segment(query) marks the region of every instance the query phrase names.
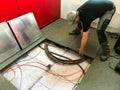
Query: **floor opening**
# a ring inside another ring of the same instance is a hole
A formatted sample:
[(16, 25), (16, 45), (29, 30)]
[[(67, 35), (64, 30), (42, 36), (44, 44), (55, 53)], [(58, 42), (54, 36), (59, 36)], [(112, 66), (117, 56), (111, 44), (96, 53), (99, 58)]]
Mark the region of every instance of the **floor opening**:
[[(67, 64), (62, 62), (56, 61), (56, 62), (49, 58), (45, 51), (45, 46), (47, 42), (47, 48), (49, 51), (49, 53), (53, 55), (53, 56), (56, 60), (59, 59), (64, 61), (65, 60), (71, 63), (70, 60), (78, 60), (82, 58), (79, 54), (74, 51), (56, 44), (57, 43), (49, 42), (51, 41), (46, 41), (41, 43), (40, 44), (30, 51), (25, 54), (27, 55), (22, 56), (19, 60), (15, 61), (12, 65), (6, 68), (3, 73), (4, 77), (8, 79), (17, 89), (22, 90), (73, 90), (76, 88), (77, 84), (81, 82), (81, 81), (88, 69), (90, 67), (91, 59), (87, 58), (84, 59), (88, 59), (81, 62), (75, 63), (72, 62), (72, 64), (67, 63)], [(84, 73), (82, 72), (84, 71)]]

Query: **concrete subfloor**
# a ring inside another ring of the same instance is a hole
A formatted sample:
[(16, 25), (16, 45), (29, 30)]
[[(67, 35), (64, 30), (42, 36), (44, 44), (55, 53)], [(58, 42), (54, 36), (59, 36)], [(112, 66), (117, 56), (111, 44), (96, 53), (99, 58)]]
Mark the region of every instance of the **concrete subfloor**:
[[(78, 85), (76, 89), (77, 90), (120, 90), (120, 75), (115, 72), (113, 71), (115, 70), (110, 69), (108, 65), (109, 65), (110, 62), (110, 65), (114, 68), (116, 64), (117, 64), (119, 60), (112, 57), (110, 57), (107, 61), (103, 62), (99, 60), (100, 48), (97, 38), (97, 33), (95, 29), (93, 28), (92, 27), (90, 33), (86, 48), (85, 49), (85, 55), (89, 56), (93, 58), (94, 58), (89, 69), (82, 80)], [(48, 39), (64, 46), (72, 49), (76, 51), (78, 50), (80, 43), (80, 41), (81, 35), (73, 36), (68, 35), (68, 33), (74, 29), (76, 25), (69, 25), (67, 21), (62, 19), (59, 19), (41, 29), (42, 37), (44, 37)], [(15, 90), (17, 89), (13, 86), (0, 74), (0, 90)], [(110, 45), (111, 51), (111, 55), (116, 55), (116, 54), (113, 49), (114, 46), (117, 39), (108, 37)]]

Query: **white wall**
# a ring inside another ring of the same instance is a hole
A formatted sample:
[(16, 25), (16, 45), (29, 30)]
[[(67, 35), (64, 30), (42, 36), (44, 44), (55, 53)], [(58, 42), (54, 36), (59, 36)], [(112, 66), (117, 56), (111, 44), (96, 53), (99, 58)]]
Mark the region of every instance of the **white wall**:
[(120, 0), (112, 0), (116, 6), (116, 12), (120, 14)]
[(120, 0), (112, 0), (116, 6), (116, 12), (113, 17), (111, 21), (109, 26), (113, 27), (117, 29), (120, 29)]
[[(66, 19), (66, 15), (68, 11), (73, 10), (75, 10), (80, 6), (86, 1), (88, 0), (61, 0), (61, 18)], [(114, 28), (120, 29), (120, 0), (111, 0), (115, 3), (116, 7), (116, 11), (115, 15), (114, 15), (112, 20), (109, 26), (110, 26)], [(97, 23), (98, 20), (93, 21), (96, 23)]]
[(87, 0), (61, 0), (61, 18), (66, 19), (66, 15), (68, 11), (75, 10)]
[[(114, 3), (116, 7), (116, 11), (109, 25), (109, 26), (114, 28), (118, 30), (119, 30), (120, 33), (120, 0), (112, 0)], [(96, 19), (92, 24), (93, 27), (98, 27), (96, 25), (98, 24), (94, 24), (98, 22), (98, 19)], [(115, 32), (116, 32), (116, 31), (115, 30)]]

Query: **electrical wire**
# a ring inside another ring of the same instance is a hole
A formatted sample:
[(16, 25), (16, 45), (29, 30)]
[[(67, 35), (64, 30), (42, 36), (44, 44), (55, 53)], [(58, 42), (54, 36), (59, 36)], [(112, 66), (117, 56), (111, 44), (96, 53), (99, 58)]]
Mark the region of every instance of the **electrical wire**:
[[(61, 57), (66, 59), (70, 60), (70, 58), (64, 56), (53, 52), (52, 51), (48, 51), (53, 54)], [(41, 49), (45, 50), (45, 49), (40, 46)]]
[(18, 63), (16, 63), (17, 67), (19, 68), (20, 74), (20, 81), (19, 90), (21, 90), (22, 84), (22, 77), (23, 73), (22, 75), (22, 70)]
[[(40, 49), (41, 47), (44, 51), (45, 50), (45, 51), (49, 58), (50, 58), (55, 62), (65, 64), (74, 64), (78, 65), (81, 69), (84, 75), (85, 73), (84, 69), (77, 63), (81, 63), (85, 61), (86, 59), (82, 57), (82, 58), (75, 60), (73, 60), (69, 58), (62, 55), (57, 54), (48, 50), (48, 44), (46, 42), (45, 47), (45, 48), (44, 50), (40, 45)], [(51, 54), (55, 54), (56, 55), (64, 58), (68, 60), (65, 60), (58, 58)]]
[[(10, 67), (12, 68), (13, 71), (14, 70), (22, 66), (30, 66), (38, 68), (43, 70), (55, 76), (59, 77), (59, 78), (64, 80), (67, 81), (72, 81), (77, 79), (81, 77), (82, 75), (82, 73), (79, 77), (69, 80), (64, 78), (67, 76), (71, 76), (75, 74), (76, 72), (69, 74), (65, 75), (61, 75), (57, 73), (47, 69), (48, 68), (45, 69), (35, 65), (32, 65), (30, 64), (37, 63), (39, 62), (29, 62), (29, 63), (22, 64), (15, 66)], [(11, 70), (9, 70), (5, 71), (7, 72)], [(40, 64), (41, 63), (39, 63), (39, 64)], [(45, 66), (45, 65), (44, 64), (44, 66)], [(77, 71), (77, 73), (78, 73), (78, 72)], [(12, 80), (13, 80), (13, 79), (12, 78)]]
[(9, 68), (5, 70), (2, 74), (3, 75), (9, 71), (12, 71), (13, 73), (13, 77), (9, 80), (10, 82), (15, 79), (16, 75), (16, 74), (15, 70), (11, 67), (9, 67)]
[(39, 52), (35, 55), (31, 57), (28, 53), (27, 55), (32, 59), (33, 59), (38, 56), (41, 52), (41, 50), (39, 50)]
[(41, 52), (41, 49), (37, 54), (31, 57), (32, 56), (28, 55), (28, 52), (27, 55), (28, 56), (31, 58), (27, 59), (21, 61), (17, 61), (17, 63), (27, 61), (31, 60), (38, 56)]
[[(84, 74), (79, 75), (79, 76), (69, 80), (69, 79), (66, 78), (73, 75), (74, 75), (80, 72), (80, 70), (76, 71), (69, 74), (63, 75), (59, 75), (61, 74), (51, 71), (53, 70), (48, 69), (48, 67), (40, 62), (26, 62), (28, 63), (21, 64), (17, 64), (17, 67), (16, 65), (9, 68), (10, 69), (5, 70), (5, 72), (3, 74), (7, 73), (11, 71), (13, 71), (14, 72), (14, 76), (11, 80), (15, 79), (16, 76), (15, 71), (15, 69), (19, 68), (21, 73), (20, 85), (19, 89), (21, 89), (22, 85), (22, 71), (21, 67), (24, 66), (28, 66), (38, 68), (43, 70), (61, 79), (62, 80), (66, 81), (71, 82), (75, 80), (77, 80), (83, 76), (85, 74), (83, 73)], [(85, 72), (86, 69), (87, 71), (87, 67), (85, 68), (84, 69), (83, 68), (82, 67), (78, 66), (81, 68), (85, 71), (83, 72)], [(72, 60), (70, 58), (63, 56), (63, 57), (69, 60)], [(45, 68), (40, 67), (39, 64), (44, 66)], [(19, 61), (18, 63), (29, 60), (27, 59), (28, 60)], [(52, 54), (57, 55), (56, 53), (52, 52), (51, 51)], [(62, 55), (57, 54), (59, 55), (58, 56), (62, 57)], [(33, 64), (38, 64), (38, 66), (37, 66)], [(39, 54), (35, 55), (35, 58), (37, 55)], [(32, 60), (34, 58), (33, 56)]]
[[(15, 71), (15, 69), (23, 67), (23, 66), (29, 66), (30, 67), (38, 68), (43, 70), (52, 75), (53, 75), (60, 79), (67, 82), (70, 82), (75, 85), (74, 87), (76, 88), (77, 87), (78, 83), (76, 84), (74, 83), (74, 81), (80, 79), (81, 77), (83, 77), (84, 74), (81, 74), (79, 76), (72, 79), (69, 79), (67, 77), (74, 75), (80, 72), (80, 70), (79, 71), (73, 72), (69, 74), (66, 74), (66, 75), (61, 75), (58, 73), (57, 72), (54, 72), (52, 70), (48, 70), (48, 68), (46, 67), (46, 65), (42, 64), (41, 62), (28, 62), (23, 64), (20, 64), (10, 67), (12, 68), (12, 70), (11, 69), (7, 71), (11, 71), (14, 70)], [(19, 89), (21, 89), (22, 86), (22, 80), (20, 80), (20, 86)], [(42, 65), (45, 66), (46, 69), (40, 67), (40, 65)], [(37, 66), (33, 64), (41, 64)], [(84, 68), (86, 72), (88, 65), (86, 68)], [(22, 74), (21, 74), (21, 79), (22, 79)], [(16, 75), (15, 75), (16, 76)], [(12, 80), (13, 80), (13, 79)], [(76, 87), (75, 86), (76, 86)]]

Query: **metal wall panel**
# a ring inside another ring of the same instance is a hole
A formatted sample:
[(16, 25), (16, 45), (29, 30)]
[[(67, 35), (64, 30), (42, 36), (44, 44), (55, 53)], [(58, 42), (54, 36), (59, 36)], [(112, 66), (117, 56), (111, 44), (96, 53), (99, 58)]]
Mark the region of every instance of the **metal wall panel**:
[(1, 24), (0, 22), (0, 63), (1, 63), (6, 60), (6, 59), (10, 57), (19, 51), (20, 51), (20, 49), (11, 31), (7, 23), (6, 22), (2, 22)]
[(37, 40), (41, 37), (41, 33), (36, 21), (34, 17), (33, 13), (29, 13), (27, 14), (26, 14), (16, 18), (9, 21), (8, 22), (12, 29), (22, 49), (24, 49), (25, 48)]

